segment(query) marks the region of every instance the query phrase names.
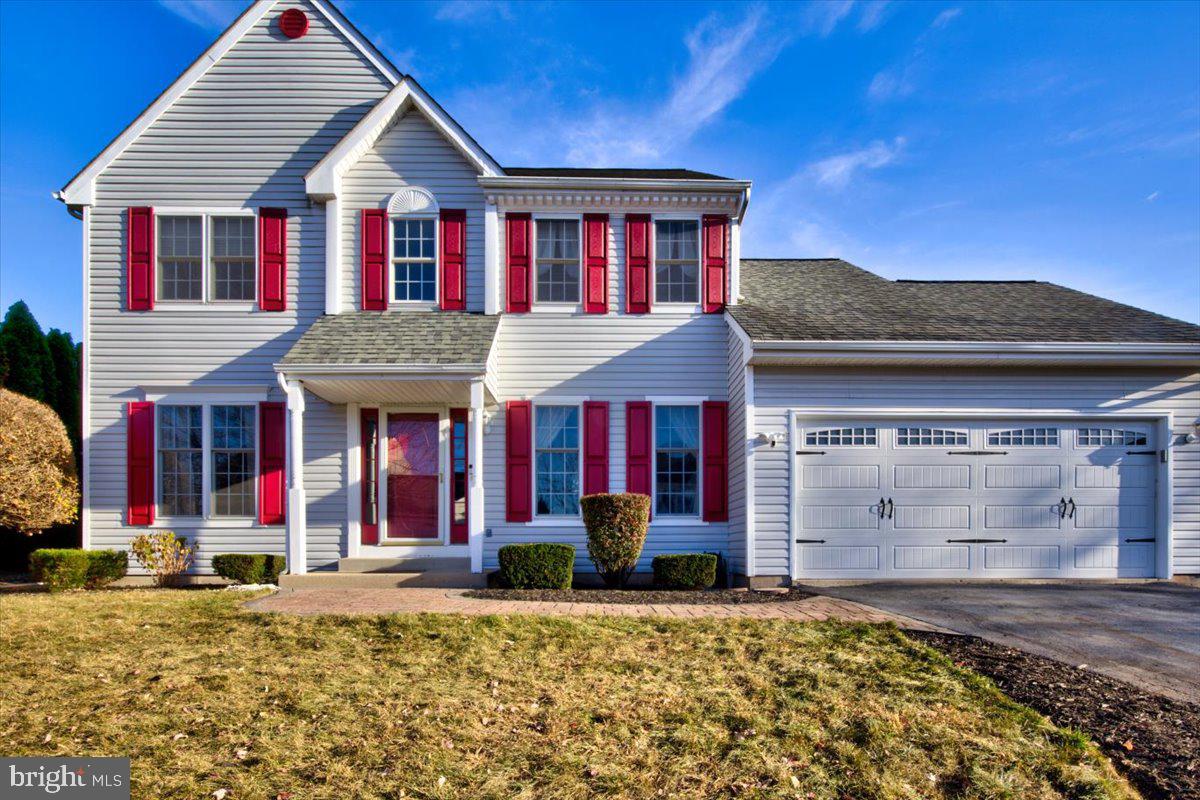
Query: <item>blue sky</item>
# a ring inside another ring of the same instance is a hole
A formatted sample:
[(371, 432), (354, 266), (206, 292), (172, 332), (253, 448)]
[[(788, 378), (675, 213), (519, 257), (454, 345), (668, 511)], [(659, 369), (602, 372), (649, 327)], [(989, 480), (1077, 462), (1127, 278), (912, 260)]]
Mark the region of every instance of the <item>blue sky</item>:
[[(403, 70), (410, 72), (504, 165), (684, 166), (755, 181), (742, 247), (746, 256), (840, 256), (889, 277), (1050, 280), (1192, 321), (1200, 321), (1200, 4), (966, 3), (833, 2), (816, 4), (642, 3), (575, 4), (456, 2), (344, 2), (339, 5)], [(81, 333), (80, 227), (50, 196), (172, 81), (244, 6), (222, 0), (172, 0), (132, 3), (6, 2), (0, 3), (0, 304), (26, 299), (43, 325)]]

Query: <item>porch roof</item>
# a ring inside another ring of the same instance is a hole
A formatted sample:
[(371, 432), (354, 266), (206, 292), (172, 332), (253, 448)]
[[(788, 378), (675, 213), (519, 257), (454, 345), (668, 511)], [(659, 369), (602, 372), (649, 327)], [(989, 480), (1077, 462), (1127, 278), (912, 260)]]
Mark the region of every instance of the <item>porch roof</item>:
[(320, 317), (297, 341), (277, 366), (283, 371), (290, 372), (306, 367), (362, 366), (431, 368), (437, 370), (455, 367), (483, 372), (494, 340), (499, 320), (499, 316), (457, 312), (431, 311), (359, 311)]

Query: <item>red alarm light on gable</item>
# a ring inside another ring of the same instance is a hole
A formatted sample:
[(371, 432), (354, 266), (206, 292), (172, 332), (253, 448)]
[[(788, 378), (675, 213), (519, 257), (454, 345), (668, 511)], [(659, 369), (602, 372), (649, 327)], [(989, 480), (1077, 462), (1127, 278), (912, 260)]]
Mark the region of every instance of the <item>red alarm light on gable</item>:
[(298, 39), (305, 35), (309, 28), (309, 21), (307, 15), (300, 9), (292, 8), (284, 11), (278, 19), (278, 25), (281, 32), (290, 39)]

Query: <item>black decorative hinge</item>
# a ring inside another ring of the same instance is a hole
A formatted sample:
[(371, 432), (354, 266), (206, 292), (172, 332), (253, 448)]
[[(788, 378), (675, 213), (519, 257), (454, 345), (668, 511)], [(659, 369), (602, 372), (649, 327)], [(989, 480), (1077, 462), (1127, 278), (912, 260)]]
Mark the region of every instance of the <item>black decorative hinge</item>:
[(795, 539), (795, 543), (807, 544), (810, 543), (824, 544), (827, 541), (823, 539)]
[(1007, 539), (974, 538), (964, 538), (962, 539), (947, 539), (946, 543), (966, 543), (971, 544), (994, 543), (1006, 543)]

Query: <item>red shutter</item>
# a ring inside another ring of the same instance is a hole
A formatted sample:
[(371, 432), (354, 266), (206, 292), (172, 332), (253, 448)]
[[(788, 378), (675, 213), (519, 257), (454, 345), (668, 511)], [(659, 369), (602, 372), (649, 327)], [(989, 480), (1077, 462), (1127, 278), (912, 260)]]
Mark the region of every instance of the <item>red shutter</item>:
[(648, 313), (651, 308), (650, 279), (650, 215), (625, 215), (626, 233), (626, 313)]
[(506, 518), (507, 522), (529, 522), (532, 518), (532, 404), (528, 401), (508, 401), (506, 408)]
[(362, 507), (360, 520), (361, 532), (361, 544), (374, 545), (378, 543), (379, 531), (378, 516), (378, 427), (379, 411), (373, 408), (360, 410), (361, 466), (360, 480)]
[(584, 427), (583, 478), (583, 495), (607, 493), (609, 482), (609, 403), (601, 401), (588, 401), (583, 404)]
[(590, 314), (606, 314), (608, 309), (608, 214), (586, 214), (584, 218), (584, 285), (585, 289), (584, 304), (584, 312)]
[(151, 207), (134, 207), (128, 209), (127, 220), (127, 308), (131, 311), (141, 311), (152, 310), (154, 305), (155, 267), (154, 249), (155, 237), (154, 212)]
[(285, 523), (286, 501), (286, 405), (281, 402), (261, 402), (259, 406), (260, 440), (259, 457), (259, 523), (263, 525), (281, 525)]
[(726, 305), (727, 245), (728, 217), (723, 215), (705, 215), (702, 220), (703, 232), (703, 280), (704, 294), (703, 301), (705, 313), (720, 313)]
[(286, 311), (287, 275), (287, 210), (282, 208), (260, 208), (259, 215), (258, 257), (259, 263), (259, 308), (264, 311)]
[(387, 218), (386, 211), (382, 209), (363, 209), (362, 214), (362, 310), (387, 310), (387, 273), (386, 254)]
[[(453, 408), (449, 410), (450, 432), (450, 470), (449, 513), (450, 544), (469, 544), (469, 513), (470, 509), (469, 460), (469, 417), (467, 408)], [(455, 512), (457, 504), (461, 498), (462, 504), (462, 515), (458, 518)]]
[(531, 291), (530, 240), (531, 218), (529, 214), (507, 214), (506, 219), (506, 261), (507, 265), (506, 276), (507, 298), (506, 310), (511, 313), (521, 313), (530, 311), (531, 303)]
[(702, 424), (703, 500), (703, 520), (711, 522), (728, 522), (728, 403), (724, 401), (709, 401), (703, 403)]
[(154, 523), (154, 442), (155, 408), (153, 402), (128, 402), (127, 410), (127, 524), (133, 526), (148, 526)]
[(652, 404), (647, 401), (631, 401), (626, 403), (626, 492), (652, 496)]
[(442, 310), (465, 311), (466, 298), (465, 249), (465, 237), (466, 211), (445, 209), (440, 212), (440, 251), (439, 255), (440, 283), (440, 306)]

